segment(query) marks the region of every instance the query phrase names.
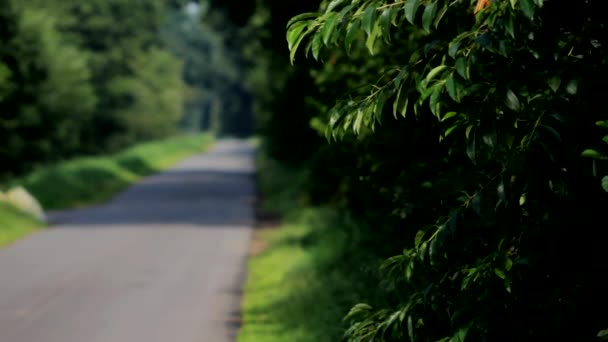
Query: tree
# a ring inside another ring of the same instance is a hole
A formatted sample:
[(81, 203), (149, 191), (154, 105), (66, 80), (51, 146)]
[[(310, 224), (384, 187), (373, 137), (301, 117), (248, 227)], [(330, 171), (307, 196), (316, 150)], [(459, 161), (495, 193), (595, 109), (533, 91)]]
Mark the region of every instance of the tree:
[[(96, 102), (96, 98), (90, 83), (90, 71), (87, 65), (87, 58), (74, 46), (63, 39), (57, 30), (54, 18), (41, 11), (30, 9), (17, 9), (10, 1), (2, 0), (0, 17), (0, 157), (3, 161), (0, 173), (4, 176), (25, 171), (39, 164), (60, 159), (78, 152), (80, 143), (82, 129), (89, 121)], [(74, 102), (74, 98), (78, 98), (78, 102)]]
[[(99, 100), (94, 113), (93, 120), (85, 135), (84, 152), (93, 153), (118, 150), (133, 142), (169, 134), (168, 126), (177, 126), (181, 115), (181, 97), (176, 95), (165, 97), (163, 101), (174, 101), (163, 106), (151, 106), (149, 102), (154, 100), (142, 94), (152, 94), (168, 85), (177, 87), (169, 91), (175, 92), (184, 87), (177, 83), (176, 77), (182, 73), (177, 69), (180, 63), (175, 57), (156, 52), (166, 48), (160, 34), (170, 3), (163, 0), (150, 1), (146, 0), (128, 1), (124, 0), (96, 0), (84, 2), (72, 0), (42, 5), (62, 18), (61, 31), (90, 56), (90, 65), (93, 75), (92, 80)], [(146, 70), (139, 70), (148, 66), (157, 66), (161, 63), (167, 63), (167, 70), (177, 71), (177, 76), (164, 73), (161, 77), (149, 78)], [(162, 125), (145, 124), (145, 128), (136, 126), (149, 120), (158, 124), (161, 117), (165, 117)], [(178, 113), (162, 112), (168, 109), (180, 111)], [(144, 64), (141, 60), (145, 54), (148, 61)], [(37, 0), (30, 0), (33, 7)], [(148, 112), (140, 112), (143, 108)], [(142, 133), (144, 129), (149, 131)]]
[[(326, 168), (336, 168), (340, 185), (335, 187), (359, 219), (377, 227), (373, 234), (386, 234), (380, 240), (394, 249), (395, 241), (403, 241), (404, 252), (386, 260), (384, 281), (393, 284), (394, 292), (379, 288), (390, 304), (379, 307), (360, 304), (348, 316), (352, 325), (345, 334), (350, 341), (374, 340), (399, 341), (498, 340), (531, 341), (541, 339), (591, 341), (602, 330), (608, 317), (596, 313), (608, 303), (604, 290), (607, 281), (597, 271), (604, 262), (601, 239), (588, 240), (588, 234), (576, 234), (574, 226), (596, 236), (608, 199), (599, 182), (607, 166), (580, 156), (603, 158), (601, 140), (606, 119), (600, 94), (602, 75), (606, 74), (604, 14), (599, 1), (586, 1), (570, 7), (566, 2), (537, 0), (497, 1), (476, 8), (477, 1), (408, 0), (404, 1), (324, 1), (319, 11), (293, 17), (287, 35), (293, 59), (299, 49), (328, 64), (316, 79), (329, 88), (339, 83), (337, 104), (316, 116), (316, 127), (330, 139), (341, 141), (327, 152), (343, 158), (324, 159)], [(349, 161), (345, 168), (331, 160)], [(366, 59), (359, 57), (367, 49)]]

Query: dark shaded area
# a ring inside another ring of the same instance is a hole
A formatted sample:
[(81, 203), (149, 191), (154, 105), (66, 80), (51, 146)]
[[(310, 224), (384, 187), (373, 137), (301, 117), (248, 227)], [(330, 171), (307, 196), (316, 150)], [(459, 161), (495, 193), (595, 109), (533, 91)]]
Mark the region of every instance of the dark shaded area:
[[(260, 110), (256, 114), (267, 152), (274, 158), (309, 171), (310, 176), (303, 190), (303, 203), (327, 206), (345, 215), (354, 224), (332, 227), (353, 239), (354, 250), (361, 254), (360, 268), (377, 268), (376, 258), (386, 261), (387, 268), (354, 300), (369, 303), (374, 308), (352, 318), (347, 341), (369, 340), (372, 333), (382, 341), (422, 341), (459, 340), (466, 332), (468, 341), (535, 341), (541, 339), (595, 341), (607, 334), (606, 314), (599, 313), (608, 304), (607, 282), (599, 271), (607, 260), (602, 244), (606, 236), (601, 228), (608, 203), (606, 123), (603, 77), (608, 71), (606, 61), (606, 12), (601, 1), (584, 1), (573, 5), (564, 0), (546, 1), (492, 2), (477, 18), (472, 14), (475, 2), (425, 2), (412, 17), (404, 18), (417, 2), (349, 2), (331, 1), (300, 3), (257, 1), (258, 6), (271, 14), (254, 35), (261, 46), (284, 59), (269, 66), (264, 54), (255, 55), (259, 63), (251, 69), (271, 73), (266, 91), (259, 91)], [(289, 67), (284, 24), (291, 15), (320, 10), (319, 31), (304, 38), (300, 47), (320, 45), (320, 66), (296, 54), (296, 67)], [(354, 273), (353, 278), (375, 278), (350, 267), (351, 255), (343, 254), (331, 260), (332, 268), (319, 269), (319, 280), (344, 270)], [(332, 131), (339, 140), (325, 144), (310, 128), (312, 118), (320, 134), (329, 122), (337, 122)], [(287, 241), (297, 246), (312, 246), (330, 239), (334, 232)], [(355, 26), (349, 24), (362, 24), (349, 55), (341, 47)], [(325, 329), (339, 329), (346, 310)], [(397, 108), (402, 107), (404, 118), (392, 112), (399, 93)], [(360, 135), (352, 132), (363, 117)], [(331, 15), (324, 16), (326, 8), (336, 6)], [(306, 288), (293, 295), (310, 295)], [(341, 110), (329, 112), (336, 103)], [(370, 108), (380, 108), (374, 113), (365, 112)], [(280, 305), (267, 311), (281, 311)]]

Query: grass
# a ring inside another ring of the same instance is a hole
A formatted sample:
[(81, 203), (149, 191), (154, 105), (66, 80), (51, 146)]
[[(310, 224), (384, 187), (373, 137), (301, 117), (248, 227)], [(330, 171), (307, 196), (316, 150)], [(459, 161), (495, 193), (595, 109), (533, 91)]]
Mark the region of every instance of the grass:
[(308, 208), (299, 211), (278, 229), (261, 230), (256, 237), (265, 241), (266, 249), (250, 260), (248, 279), (245, 286), (243, 306), (243, 323), (238, 340), (240, 342), (319, 342), (339, 340), (344, 327), (341, 320), (350, 304), (354, 302), (347, 277), (339, 271), (326, 273), (323, 266), (335, 257), (334, 252), (341, 242), (335, 235), (330, 240), (326, 235), (320, 240), (320, 230), (329, 228), (326, 223), (331, 221), (331, 213), (319, 208)]
[[(12, 180), (9, 185), (22, 185), (39, 201), (45, 210), (73, 208), (104, 202), (116, 194), (143, 177), (158, 172), (171, 166), (188, 156), (208, 149), (213, 140), (211, 135), (205, 134), (174, 137), (165, 140), (140, 144), (114, 155), (83, 158), (79, 158), (42, 168), (21, 178)], [(43, 224), (17, 209), (0, 202), (0, 247), (7, 245), (44, 226)]]
[(0, 203), (0, 247), (8, 245), (34, 231), (41, 226), (41, 223), (24, 213), (4, 203)]
[(45, 210), (71, 208), (100, 203), (106, 201), (116, 194), (143, 177), (156, 173), (171, 166), (186, 157), (195, 153), (204, 151), (210, 146), (212, 139), (209, 134), (173, 137), (165, 140), (140, 144), (114, 155), (97, 157), (80, 158), (40, 169), (20, 179), (15, 179), (13, 183), (22, 185), (37, 198)]
[(262, 210), (273, 208), (282, 215), (282, 223), (276, 228), (266, 228), (262, 225), (256, 234), (254, 246), (264, 246), (263, 251), (249, 259), (247, 280), (245, 285), (242, 309), (242, 325), (237, 342), (325, 342), (341, 340), (346, 324), (343, 319), (351, 307), (367, 295), (369, 287), (377, 285), (377, 266), (380, 260), (370, 260), (357, 251), (361, 237), (356, 233), (360, 227), (339, 211), (329, 207), (311, 207), (299, 196), (301, 187), (305, 185), (305, 174), (286, 168), (260, 154), (258, 158), (258, 184), (263, 196)]

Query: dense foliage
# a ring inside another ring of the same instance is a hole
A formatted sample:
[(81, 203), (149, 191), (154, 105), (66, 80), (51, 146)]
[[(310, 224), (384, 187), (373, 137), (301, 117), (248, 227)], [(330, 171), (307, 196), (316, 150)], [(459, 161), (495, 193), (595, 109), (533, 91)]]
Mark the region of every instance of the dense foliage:
[[(250, 24), (260, 23), (274, 34), (259, 37), (260, 45), (294, 61), (295, 67), (283, 78), (272, 74), (284, 67), (259, 56), (258, 64), (277, 85), (266, 98), (280, 97), (259, 106), (266, 111), (261, 122), (270, 153), (284, 160), (310, 158), (310, 199), (316, 203), (330, 203), (351, 213), (366, 230), (367, 239), (358, 240), (363, 253), (386, 257), (381, 280), (348, 315), (350, 326), (344, 335), (348, 341), (463, 341), (595, 340), (608, 334), (606, 280), (601, 271), (605, 262), (603, 226), (608, 202), (605, 162), (606, 117), (603, 98), (606, 66), (606, 15), (600, 1), (518, 0), (503, 1), (441, 0), (333, 0), (285, 19), (296, 7), (261, 0)], [(274, 36), (281, 25), (288, 26), (287, 44)], [(320, 148), (312, 129), (331, 141)], [(279, 106), (284, 96), (295, 99), (292, 106)], [(315, 65), (305, 54), (322, 63)]]
[(19, 10), (7, 0), (3, 0), (0, 4), (0, 154), (2, 159), (0, 174), (9, 171), (18, 172), (31, 168), (33, 164), (50, 160), (55, 153), (70, 154), (77, 151), (83, 126), (92, 116), (97, 100), (90, 81), (91, 73), (87, 63), (87, 56), (73, 45), (65, 42), (56, 29), (56, 19), (40, 11), (31, 9)]
[[(182, 129), (197, 131), (215, 128), (216, 133), (248, 132), (248, 95), (237, 80), (239, 76), (238, 62), (226, 47), (226, 40), (222, 32), (201, 21), (200, 7), (181, 0), (60, 0), (0, 0), (0, 160), (0, 178), (6, 179), (29, 171), (39, 166), (74, 156), (116, 152), (136, 143), (170, 136)], [(210, 111), (216, 120), (209, 124)]]

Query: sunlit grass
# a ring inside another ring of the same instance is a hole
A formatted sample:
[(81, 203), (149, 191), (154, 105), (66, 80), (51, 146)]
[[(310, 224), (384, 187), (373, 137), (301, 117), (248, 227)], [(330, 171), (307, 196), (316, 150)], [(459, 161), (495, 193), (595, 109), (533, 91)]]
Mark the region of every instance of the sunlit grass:
[[(258, 229), (254, 246), (265, 246), (261, 253), (252, 257), (248, 265), (248, 277), (244, 289), (242, 325), (237, 342), (319, 342), (340, 341), (346, 325), (343, 318), (351, 307), (358, 302), (370, 283), (375, 281), (363, 267), (361, 255), (352, 249), (358, 227), (336, 210), (329, 208), (310, 207), (300, 195), (306, 179), (306, 175), (273, 161), (262, 153), (257, 157), (258, 171), (258, 186), (262, 194), (263, 202), (260, 209), (265, 211), (270, 210), (282, 215), (282, 223), (279, 227)], [(376, 270), (374, 261), (365, 260), (365, 265), (370, 265)]]
[(4, 203), (0, 203), (0, 248), (10, 244), (34, 231), (42, 226), (42, 224), (28, 215)]
[(329, 237), (318, 229), (324, 229), (325, 222), (331, 222), (327, 212), (321, 209), (307, 209), (302, 211), (295, 217), (289, 218), (285, 224), (279, 228), (260, 232), (258, 238), (266, 241), (267, 247), (261, 254), (252, 258), (249, 263), (249, 275), (245, 287), (243, 306), (243, 323), (238, 342), (281, 342), (285, 341), (302, 342), (338, 341), (343, 329), (342, 318), (349, 305), (354, 301), (347, 277), (338, 269), (333, 272), (327, 272), (326, 265), (336, 257), (335, 251), (342, 249), (335, 235)]
[(22, 185), (38, 199), (45, 210), (69, 208), (99, 203), (107, 200), (117, 193), (143, 177), (163, 170), (186, 157), (195, 153), (204, 151), (210, 146), (212, 139), (211, 135), (203, 134), (170, 138), (166, 140), (140, 144), (115, 155), (100, 157), (80, 158), (41, 169), (13, 182)]
[[(98, 157), (81, 158), (61, 163), (38, 170), (22, 178), (13, 180), (10, 184), (24, 186), (41, 204), (45, 210), (69, 208), (99, 203), (108, 200), (114, 195), (145, 176), (158, 172), (171, 166), (190, 155), (207, 150), (212, 143), (213, 139), (211, 135), (205, 134), (200, 135), (180, 136), (161, 141), (140, 144), (115, 155)], [(5, 246), (21, 238), (43, 226), (40, 222), (4, 203), (0, 203), (0, 247)]]

